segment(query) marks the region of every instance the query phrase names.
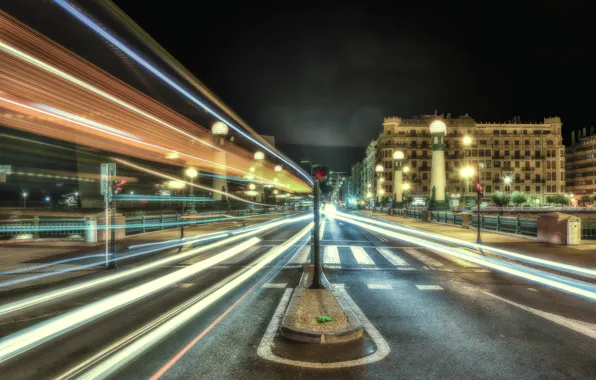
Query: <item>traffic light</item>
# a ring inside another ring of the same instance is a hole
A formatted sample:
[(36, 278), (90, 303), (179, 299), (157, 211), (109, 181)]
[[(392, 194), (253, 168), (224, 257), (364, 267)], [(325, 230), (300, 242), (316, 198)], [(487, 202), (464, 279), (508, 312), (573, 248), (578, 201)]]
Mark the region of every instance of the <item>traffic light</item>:
[(324, 166), (317, 166), (312, 168), (313, 177), (321, 181), (325, 181), (328, 176), (330, 171), (328, 167)]
[(484, 196), (484, 190), (483, 185), (477, 182), (475, 185), (475, 189), (479, 196)]

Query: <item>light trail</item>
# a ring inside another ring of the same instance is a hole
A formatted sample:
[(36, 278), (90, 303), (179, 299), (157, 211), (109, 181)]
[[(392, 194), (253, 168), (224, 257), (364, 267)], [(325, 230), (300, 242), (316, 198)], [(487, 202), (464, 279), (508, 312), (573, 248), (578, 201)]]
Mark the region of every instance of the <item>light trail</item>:
[[(305, 220), (311, 219), (313, 215), (307, 214), (302, 216), (291, 218), (287, 218), (271, 223), (253, 229), (206, 246), (196, 248), (171, 256), (157, 260), (126, 270), (120, 271), (116, 273), (59, 289), (26, 298), (0, 306), (0, 316), (62, 297), (68, 295), (128, 277), (140, 274), (159, 267), (182, 261), (195, 256), (200, 253), (234, 242), (249, 236), (252, 236), (262, 231)], [(222, 237), (227, 235), (227, 233), (222, 233)]]
[(247, 203), (263, 206), (269, 206), (266, 204), (250, 201), (227, 192), (196, 184), (197, 183), (186, 181), (186, 180), (171, 176), (170, 175), (152, 170), (119, 158), (112, 158), (113, 160), (122, 164), (136, 169), (155, 176), (170, 180), (182, 182), (190, 186), (201, 189), (210, 191), (224, 195), (230, 198), (238, 200), (242, 202)]
[[(247, 280), (253, 276), (264, 267), (289, 249), (301, 239), (309, 233), (313, 227), (312, 222), (296, 235), (281, 245), (273, 248), (264, 255), (251, 267), (241, 274), (236, 276), (231, 276), (226, 279), (225, 284), (218, 289), (210, 293), (191, 306), (139, 338), (135, 340), (123, 349), (117, 352), (79, 377), (79, 379), (103, 379), (113, 374), (125, 365), (130, 362), (197, 316), (204, 310), (219, 300)], [(163, 371), (164, 373), (173, 363), (168, 366), (164, 366)]]
[[(59, 114), (43, 109), (38, 106), (28, 105), (0, 96), (0, 101), (35, 112), (39, 113), (86, 128), (121, 139), (133, 142), (137, 144), (156, 149), (169, 153), (173, 149), (140, 140), (135, 137), (131, 137), (126, 133), (114, 128), (96, 122), (92, 124), (88, 124), (82, 121), (80, 117), (71, 118), (72, 115), (62, 112)], [(252, 174), (243, 170), (192, 155), (178, 152), (180, 155), (216, 166), (235, 171), (248, 175), (252, 175)], [(275, 184), (276, 183), (258, 175), (257, 177), (265, 181), (265, 183)], [(98, 125), (102, 125), (101, 129)], [(219, 192), (219, 191), (211, 189), (214, 191)], [(237, 198), (240, 200), (243, 198)]]
[(78, 308), (72, 311), (33, 326), (23, 331), (12, 334), (0, 340), (0, 363), (31, 349), (43, 343), (60, 336), (76, 328), (88, 323), (117, 309), (140, 300), (167, 287), (171, 286), (189, 277), (197, 274), (229, 258), (258, 243), (260, 239), (254, 237), (230, 249), (192, 265), (117, 294)]
[(571, 294), (581, 296), (592, 300), (596, 300), (596, 285), (572, 279), (535, 269), (512, 263), (504, 262), (500, 260), (463, 252), (456, 249), (418, 238), (406, 235), (360, 222), (354, 219), (346, 218), (343, 213), (336, 215), (336, 219), (342, 220), (372, 231), (397, 239), (406, 241), (450, 255), (493, 269), (545, 285)]
[(469, 242), (447, 236), (429, 233), (421, 230), (410, 228), (368, 217), (363, 217), (352, 214), (340, 213), (345, 218), (349, 218), (375, 224), (380, 226), (413, 234), (436, 240), (448, 242), (473, 249), (477, 250), (490, 252), (503, 257), (511, 258), (541, 266), (559, 270), (565, 272), (579, 275), (590, 278), (596, 278), (596, 270), (539, 258), (518, 253), (502, 249)]
[(313, 185), (313, 180), (304, 171), (264, 144), (254, 138), (213, 110), (205, 103), (201, 101), (170, 78), (152, 65), (119, 40), (105, 30), (89, 17), (64, 0), (52, 0), (57, 4), (99, 35), (120, 49), (120, 50), (181, 94), (194, 103), (198, 105), (250, 141), (264, 149), (294, 169), (298, 173), (306, 179), (309, 184)]

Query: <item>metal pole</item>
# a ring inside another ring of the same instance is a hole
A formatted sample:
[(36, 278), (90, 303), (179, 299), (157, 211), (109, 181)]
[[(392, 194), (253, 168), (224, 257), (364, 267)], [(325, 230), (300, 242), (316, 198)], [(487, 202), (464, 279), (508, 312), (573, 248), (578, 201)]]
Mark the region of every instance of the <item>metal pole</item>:
[(313, 278), (312, 285), (309, 287), (312, 289), (324, 289), (321, 279), (320, 245), (320, 197), (319, 180), (315, 178), (314, 180), (313, 195), (314, 229), (314, 239), (313, 243), (314, 255), (314, 265)]
[(115, 259), (116, 259), (116, 228), (115, 230), (116, 222), (116, 201), (113, 197), (112, 201), (112, 205), (111, 228), (110, 227), (111, 234), (111, 241), (110, 243), (111, 259), (108, 267), (112, 269), (117, 267)]
[(479, 244), (481, 244), (482, 243), (481, 238), (481, 224), (480, 205), (480, 192), (477, 192), (477, 239), (476, 243)]

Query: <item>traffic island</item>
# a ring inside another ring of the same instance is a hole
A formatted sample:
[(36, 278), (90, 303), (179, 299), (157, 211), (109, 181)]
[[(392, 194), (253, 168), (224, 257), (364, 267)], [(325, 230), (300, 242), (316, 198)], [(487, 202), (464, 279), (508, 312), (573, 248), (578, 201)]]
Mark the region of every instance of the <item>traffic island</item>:
[(291, 340), (305, 343), (326, 344), (346, 343), (358, 340), (363, 337), (363, 328), (361, 323), (342, 295), (324, 278), (322, 279), (327, 289), (309, 289), (308, 287), (312, 281), (313, 265), (305, 265), (299, 285), (295, 288), (283, 318), (279, 333), (284, 337)]

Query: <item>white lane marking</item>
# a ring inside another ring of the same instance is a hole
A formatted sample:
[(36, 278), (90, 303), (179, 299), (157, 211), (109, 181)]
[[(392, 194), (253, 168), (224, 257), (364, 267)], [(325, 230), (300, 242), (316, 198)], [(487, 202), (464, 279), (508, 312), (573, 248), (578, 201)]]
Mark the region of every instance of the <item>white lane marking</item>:
[(483, 293), (493, 298), (497, 299), (548, 320), (555, 323), (573, 330), (596, 340), (596, 324), (576, 320), (569, 318), (546, 312), (528, 307), (498, 296), (487, 291), (483, 291)]
[(398, 266), (409, 266), (409, 264), (395, 253), (388, 249), (384, 248), (376, 248), (377, 251), (387, 260), (392, 264)]
[(439, 251), (437, 250), (430, 249), (432, 252), (444, 258), (464, 267), (473, 268), (480, 268), (480, 266), (470, 262), (453, 256)]
[(401, 267), (397, 268), (398, 270), (403, 271), (417, 271), (417, 269), (416, 268), (408, 267)]
[(306, 263), (309, 258), (311, 249), (311, 245), (306, 245), (298, 250), (298, 251), (293, 259), (290, 263), (291, 264), (302, 264)]
[(261, 246), (253, 246), (238, 255), (231, 258), (222, 262), (221, 265), (234, 264), (235, 264), (243, 260), (250, 255), (257, 251)]
[(193, 283), (179, 283), (172, 286), (174, 287), (185, 288), (189, 288), (195, 284)]
[(325, 265), (325, 268), (332, 269), (342, 269), (342, 266), (340, 265)]
[(370, 289), (381, 289), (388, 290), (393, 289), (391, 285), (387, 284), (367, 284), (367, 287)]
[(420, 290), (443, 290), (443, 288), (441, 286), (437, 285), (416, 285), (416, 287)]
[(537, 289), (533, 288), (526, 288), (529, 290), (535, 292), (539, 292)]
[(300, 367), (308, 368), (325, 369), (342, 368), (360, 366), (376, 362), (382, 360), (389, 354), (390, 350), (389, 345), (348, 294), (343, 287), (333, 284), (342, 295), (375, 344), (377, 349), (373, 354), (359, 359), (337, 362), (332, 362), (322, 363), (301, 361), (283, 358), (277, 356), (271, 351), (274, 344), (274, 339), (277, 333), (293, 289), (286, 289), (283, 296), (261, 341), (257, 350), (258, 355), (263, 359), (283, 364)]
[(262, 284), (261, 288), (274, 288), (276, 289), (285, 288), (287, 287), (287, 283), (267, 283), (263, 285)]
[(474, 269), (473, 272), (480, 273), (489, 273), (492, 271), (485, 269)]
[(337, 288), (341, 288), (339, 287), (344, 288), (345, 286), (345, 284), (341, 283), (334, 283), (331, 285)]
[(324, 264), (335, 264), (337, 265), (341, 264), (341, 263), (337, 246), (326, 246), (324, 250)]
[(426, 255), (425, 255), (414, 248), (403, 248), (404, 251), (422, 262), (430, 267), (439, 267), (443, 266), (443, 264)]
[(351, 250), (353, 255), (358, 263), (358, 264), (363, 265), (375, 265), (374, 261), (369, 256), (362, 247), (350, 247)]

